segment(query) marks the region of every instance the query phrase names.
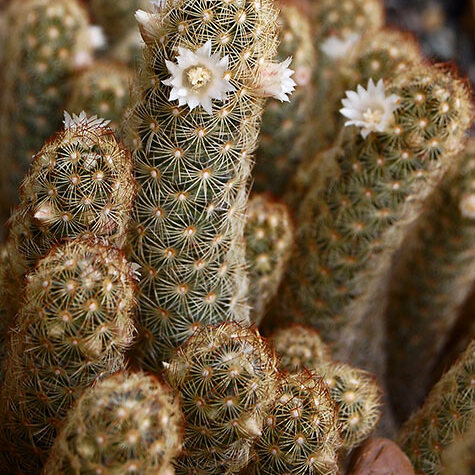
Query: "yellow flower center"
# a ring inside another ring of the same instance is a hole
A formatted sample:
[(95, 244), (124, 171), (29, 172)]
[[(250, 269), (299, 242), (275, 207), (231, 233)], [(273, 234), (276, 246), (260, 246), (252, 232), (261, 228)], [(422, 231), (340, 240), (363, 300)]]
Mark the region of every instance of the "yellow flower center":
[(185, 71), (186, 85), (195, 91), (206, 88), (211, 81), (212, 77), (210, 70), (204, 66), (192, 66)]
[(380, 124), (383, 118), (383, 111), (380, 109), (374, 109), (368, 108), (362, 115), (365, 122), (369, 124)]

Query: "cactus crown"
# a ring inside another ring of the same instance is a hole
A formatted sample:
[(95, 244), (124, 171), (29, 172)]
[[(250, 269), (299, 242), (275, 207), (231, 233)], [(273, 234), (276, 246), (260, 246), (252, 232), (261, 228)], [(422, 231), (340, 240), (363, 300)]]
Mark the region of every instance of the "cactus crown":
[(177, 400), (173, 398), (168, 388), (154, 377), (141, 373), (131, 374), (120, 372), (86, 389), (69, 414), (54, 444), (44, 472), (48, 474), (79, 473), (131, 473), (164, 475), (169, 472), (171, 459), (180, 452), (182, 432), (180, 408)]
[[(68, 409), (84, 388), (103, 376), (125, 367), (124, 353), (131, 342), (134, 330), (131, 316), (134, 306), (134, 276), (131, 267), (120, 252), (113, 248), (107, 247), (96, 240), (76, 240), (57, 247), (38, 263), (33, 272), (28, 276), (24, 302), (17, 317), (16, 327), (11, 339), (6, 369), (3, 403), (8, 404), (6, 430), (7, 446), (23, 458), (25, 454), (37, 452), (41, 455), (52, 445), (58, 423), (65, 415)], [(28, 456), (21, 463), (31, 463)]]
[(181, 392), (186, 423), (184, 443), (184, 456), (178, 460), (177, 473), (193, 473), (189, 469), (194, 466), (209, 471), (205, 473), (217, 473), (221, 470), (233, 473), (247, 464), (252, 440), (260, 433), (267, 408), (272, 402), (276, 392), (276, 357), (256, 329), (242, 327), (235, 323), (224, 323), (217, 326), (206, 326), (190, 338), (186, 344), (178, 349), (165, 373), (172, 387)]
[(337, 467), (337, 452), (341, 444), (335, 412), (335, 406), (323, 381), (314, 373), (304, 370), (294, 375), (282, 375), (278, 396), (267, 416), (262, 434), (258, 438), (254, 446), (254, 451), (257, 459), (256, 464), (257, 473), (262, 474), (276, 475), (284, 473), (336, 473)]

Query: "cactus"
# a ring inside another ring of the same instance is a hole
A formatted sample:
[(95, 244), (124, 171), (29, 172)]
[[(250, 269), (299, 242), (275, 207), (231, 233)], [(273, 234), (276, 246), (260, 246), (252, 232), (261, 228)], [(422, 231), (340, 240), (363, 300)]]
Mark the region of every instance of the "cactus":
[(317, 369), (323, 364), (331, 360), (330, 354), (328, 349), (317, 331), (310, 327), (306, 327), (298, 325), (293, 325), (289, 327), (279, 329), (271, 336), (271, 340), (279, 357), (279, 366), (283, 369), (292, 373), (296, 373), (304, 368), (311, 370)]
[(123, 368), (125, 364), (124, 352), (132, 341), (135, 278), (131, 267), (120, 252), (114, 248), (105, 246), (96, 240), (76, 240), (54, 248), (46, 257), (40, 260), (34, 270), (28, 277), (24, 300), (16, 320), (16, 325), (9, 345), (4, 386), (1, 396), (1, 411), (4, 426), (1, 436), (3, 452), (0, 466), (6, 472), (16, 466), (31, 474), (39, 468), (52, 444), (59, 424), (72, 404), (79, 396), (82, 390), (104, 376)]
[(402, 421), (421, 404), (429, 388), (430, 377), (439, 354), (458, 318), (460, 307), (469, 295), (475, 282), (475, 140), (471, 139), (468, 149), (462, 154), (460, 165), (442, 183), (429, 199), (422, 216), (415, 225), (415, 230), (407, 237), (403, 254), (395, 263), (387, 309), (388, 333), (388, 359), (390, 382), (390, 392), (395, 410)]
[(3, 77), (0, 101), (0, 156), (3, 164), (0, 176), (2, 193), (1, 197), (3, 218), (8, 217), (10, 206), (16, 202), (16, 192), (19, 183), (29, 165), (33, 154), (49, 136), (53, 134), (60, 124), (65, 102), (70, 92), (69, 78), (77, 68), (91, 61), (93, 43), (86, 13), (78, 0), (12, 0), (7, 10), (5, 23), (7, 27), (4, 59), (2, 69)]
[(281, 75), (283, 84), (286, 76), (282, 66), (270, 62), (276, 49), (276, 11), (271, 0), (251, 1), (204, 0), (199, 2), (172, 0), (151, 15), (141, 11), (137, 14), (145, 44), (145, 67), (142, 73), (140, 95), (126, 127), (134, 152), (135, 172), (139, 187), (130, 235), (133, 259), (143, 267), (138, 317), (140, 337), (137, 346), (137, 359), (142, 366), (153, 368), (160, 361), (169, 357), (174, 347), (185, 341), (199, 326), (229, 320), (247, 321), (249, 313), (246, 303), (247, 281), (243, 246), (244, 228), (244, 212), (247, 196), (246, 183), (249, 177), (265, 96), (271, 93), (266, 86)]
[(443, 376), (430, 392), (422, 407), (407, 421), (403, 427), (399, 440), (400, 445), (412, 461), (416, 474), (438, 475), (444, 472), (444, 457), (454, 444), (459, 444), (461, 439), (473, 437), (473, 426), (475, 419), (475, 340), (473, 340), (459, 359)]
[(381, 392), (373, 377), (368, 373), (362, 370), (354, 368), (346, 364), (329, 362), (318, 367), (318, 374), (322, 376), (329, 388), (331, 396), (337, 407), (337, 418), (343, 442), (343, 447), (348, 450), (355, 448), (363, 442), (375, 428), (380, 418)]
[(245, 230), (246, 256), (249, 272), (249, 304), (251, 308), (251, 319), (253, 323), (259, 324), (266, 312), (270, 303), (275, 296), (277, 292), (291, 254), (293, 242), (293, 229), (290, 218), (290, 213), (285, 205), (271, 201), (266, 195), (255, 195), (249, 203)]
[(260, 434), (268, 408), (272, 403), (277, 391), (277, 372), (275, 355), (256, 329), (243, 327), (233, 321), (217, 325), (204, 327), (191, 337), (185, 345), (179, 348), (171, 360), (166, 372), (167, 379), (173, 388), (181, 392), (185, 420), (184, 451), (176, 465), (177, 474), (199, 474), (236, 473), (248, 463), (252, 441)]
[(53, 446), (47, 463), (43, 471), (45, 475), (92, 473), (127, 473), (169, 475), (174, 473), (169, 462), (180, 452), (182, 433), (182, 418), (178, 401), (171, 394), (168, 388), (154, 377), (141, 373), (131, 374), (121, 372), (97, 383), (94, 387), (86, 389), (69, 414)]
[(74, 78), (71, 96), (66, 109), (78, 114), (83, 110), (89, 115), (97, 115), (110, 121), (110, 127), (116, 130), (118, 129), (126, 109), (129, 104), (131, 83), (133, 78), (133, 74), (131, 70), (122, 64), (108, 61), (96, 61), (92, 67), (81, 72)]
[(80, 117), (65, 115), (65, 128), (43, 146), (35, 158), (20, 190), (20, 202), (10, 221), (10, 238), (15, 254), (11, 256), (13, 272), (17, 278), (16, 286), (25, 273), (56, 244), (63, 238), (74, 238), (85, 233), (106, 237), (120, 246), (125, 240), (135, 188), (130, 154), (117, 140), (112, 130), (107, 126), (107, 122), (81, 113)]
[(282, 105), (274, 100), (268, 104), (263, 117), (262, 132), (256, 158), (253, 189), (258, 192), (269, 191), (275, 196), (279, 196), (283, 194), (294, 171), (304, 155), (302, 131), (309, 116), (311, 103), (309, 99), (312, 95), (311, 75), (315, 67), (316, 55), (312, 41), (312, 31), (308, 15), (308, 9), (302, 0), (280, 0), (281, 8), (280, 24), (281, 23), (280, 43), (278, 54), (281, 60), (293, 57), (292, 67), (295, 71), (295, 79), (297, 87), (290, 103)]
[[(384, 131), (362, 130), (363, 137), (351, 129), (346, 130), (339, 147), (329, 152), (328, 159), (333, 160), (334, 174), (328, 177), (325, 190), (317, 189), (308, 193), (302, 206), (299, 220), (301, 224), (295, 258), (291, 260), (287, 292), (280, 300), (280, 304), (290, 303), (290, 313), (296, 296), (298, 312), (294, 312), (294, 318), (319, 328), (326, 342), (333, 344), (332, 352), (337, 359), (345, 359), (351, 350), (354, 340), (359, 339), (362, 344), (370, 338), (358, 334), (358, 327), (365, 318), (371, 303), (375, 307), (372, 311), (376, 316), (384, 301), (385, 281), (392, 256), (400, 244), (410, 224), (420, 213), (421, 203), (432, 190), (440, 176), (450, 167), (463, 144), (463, 139), (471, 119), (470, 104), (465, 86), (451, 74), (437, 67), (420, 66), (402, 72), (389, 83), (379, 106), (389, 108), (397, 95), (397, 109), (389, 115), (387, 124), (382, 120), (378, 124)], [(371, 94), (381, 93), (382, 81), (377, 87), (369, 88)], [(369, 120), (368, 127), (377, 125)]]
[(278, 396), (267, 417), (262, 433), (258, 438), (254, 446), (256, 460), (255, 467), (255, 473), (264, 475), (303, 474), (337, 474), (337, 452), (341, 444), (336, 415), (335, 405), (324, 382), (313, 373), (304, 370), (297, 374), (291, 375), (283, 375)]

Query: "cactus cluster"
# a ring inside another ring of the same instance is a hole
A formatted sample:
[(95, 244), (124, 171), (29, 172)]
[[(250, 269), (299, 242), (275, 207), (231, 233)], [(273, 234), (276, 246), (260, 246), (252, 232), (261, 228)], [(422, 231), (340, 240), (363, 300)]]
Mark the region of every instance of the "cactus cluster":
[[(156, 14), (138, 13), (145, 44), (145, 65), (141, 75), (140, 94), (129, 120), (128, 133), (135, 163), (135, 177), (139, 185), (130, 234), (132, 259), (142, 265), (138, 315), (140, 337), (137, 346), (137, 358), (143, 367), (154, 368), (160, 361), (169, 357), (174, 347), (185, 341), (200, 326), (227, 320), (248, 320), (249, 310), (246, 302), (247, 280), (243, 245), (247, 183), (252, 168), (252, 153), (255, 148), (264, 101), (259, 85), (262, 75), (261, 69), (274, 55), (276, 48), (277, 12), (270, 0), (237, 2), (204, 0), (199, 2), (170, 1)], [(181, 77), (184, 82), (181, 89), (175, 86)]]
[(167, 387), (153, 376), (142, 373), (133, 373), (121, 372), (99, 382), (94, 386), (86, 389), (69, 414), (55, 442), (43, 473), (49, 475), (95, 473), (124, 473), (170, 475), (174, 473), (170, 462), (180, 451), (182, 432), (182, 420), (179, 403)]
[(284, 204), (272, 201), (267, 195), (254, 195), (248, 204), (245, 232), (246, 254), (249, 276), (249, 304), (251, 308), (251, 321), (258, 325), (268, 309), (270, 303), (276, 295), (292, 251), (293, 241), (293, 229), (289, 211)]
[(5, 379), (1, 394), (3, 470), (16, 466), (30, 473), (40, 466), (52, 444), (59, 424), (74, 401), (80, 396), (81, 390), (91, 385), (94, 381), (125, 367), (124, 353), (130, 344), (134, 333), (133, 320), (135, 277), (131, 267), (119, 251), (104, 245), (99, 241), (78, 239), (56, 247), (44, 258), (39, 261), (34, 270), (28, 277), (23, 304), (20, 309), (8, 348)]

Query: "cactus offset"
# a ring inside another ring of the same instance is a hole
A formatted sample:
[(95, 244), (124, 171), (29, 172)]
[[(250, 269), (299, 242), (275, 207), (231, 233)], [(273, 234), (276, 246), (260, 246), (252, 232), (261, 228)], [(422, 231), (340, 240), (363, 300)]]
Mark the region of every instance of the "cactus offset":
[(281, 41), (278, 52), (279, 57), (282, 61), (289, 57), (293, 58), (292, 67), (295, 71), (294, 78), (297, 86), (290, 103), (282, 104), (276, 101), (272, 101), (267, 105), (263, 118), (259, 148), (256, 154), (256, 162), (253, 189), (259, 192), (270, 191), (275, 197), (283, 194), (294, 171), (304, 155), (303, 144), (303, 130), (310, 111), (312, 91), (311, 76), (315, 66), (316, 54), (313, 46), (311, 27), (308, 15), (308, 9), (302, 0), (280, 0), (281, 8), (281, 31), (280, 35)]
[(467, 149), (460, 158), (461, 162), (444, 180), (428, 201), (424, 212), (406, 241), (403, 254), (395, 263), (387, 308), (388, 330), (388, 356), (390, 391), (396, 413), (403, 420), (421, 404), (429, 388), (431, 374), (440, 352), (443, 348), (458, 318), (460, 307), (469, 295), (475, 282), (475, 140), (471, 139)]
[(262, 432), (254, 445), (255, 461), (255, 473), (263, 475), (305, 474), (337, 474), (337, 452), (341, 445), (341, 441), (337, 422), (335, 405), (324, 382), (314, 373), (304, 370), (295, 375), (282, 375), (278, 397), (269, 412)]
[(267, 410), (272, 403), (277, 391), (277, 377), (276, 358), (268, 345), (260, 336), (256, 329), (242, 327), (236, 323), (231, 322), (203, 328), (190, 338), (186, 344), (178, 349), (166, 371), (167, 379), (173, 388), (180, 391), (185, 415), (184, 455), (178, 459), (176, 466), (177, 474), (201, 474), (236, 473), (249, 462), (251, 444), (262, 429)]
[(122, 372), (97, 383), (94, 387), (86, 389), (69, 414), (53, 446), (47, 463), (43, 471), (44, 475), (56, 475), (68, 473), (126, 473), (168, 475), (173, 473), (170, 462), (180, 452), (182, 433), (182, 418), (178, 401), (172, 396), (168, 388), (154, 377), (142, 373), (130, 374)]
[(142, 74), (140, 96), (128, 122), (128, 134), (134, 149), (135, 175), (139, 185), (131, 231), (132, 258), (142, 266), (142, 275), (138, 317), (140, 337), (137, 346), (137, 358), (142, 366), (154, 368), (159, 361), (168, 358), (174, 347), (185, 341), (199, 326), (229, 320), (248, 321), (249, 310), (246, 304), (247, 281), (243, 243), (247, 193), (246, 186), (252, 166), (252, 153), (255, 148), (265, 92), (266, 69), (276, 50), (276, 11), (271, 0), (253, 1), (204, 0), (199, 2), (172, 0), (153, 15), (138, 11), (137, 16), (146, 45), (144, 70)]
[(437, 475), (445, 472), (445, 465), (444, 457), (454, 444), (459, 444), (463, 438), (473, 437), (473, 431), (475, 416), (475, 341), (472, 341), (456, 363), (446, 372), (430, 392), (421, 409), (414, 413), (404, 426), (399, 439), (399, 443), (413, 463), (416, 474)]
[(66, 109), (77, 114), (84, 110), (89, 115), (97, 115), (105, 119), (110, 121), (110, 127), (115, 130), (119, 127), (126, 109), (128, 107), (130, 98), (130, 89), (133, 77), (132, 71), (125, 66), (119, 63), (104, 61), (96, 61), (92, 67), (85, 70), (74, 77), (72, 88), (71, 96)]
[(253, 323), (259, 324), (266, 312), (271, 301), (276, 295), (292, 251), (293, 239), (293, 229), (290, 218), (290, 213), (285, 205), (271, 201), (266, 195), (256, 195), (250, 200), (247, 212), (247, 218), (245, 230), (246, 256), (249, 272), (249, 304), (251, 308), (251, 319)]
[(60, 124), (65, 103), (70, 92), (70, 77), (76, 69), (92, 59), (92, 45), (87, 15), (78, 0), (17, 0), (11, 2), (6, 14), (5, 52), (2, 69), (4, 78), (0, 100), (0, 156), (3, 164), (0, 176), (2, 193), (1, 199), (4, 217), (8, 217), (9, 209), (16, 201), (16, 193), (18, 185), (31, 161), (31, 157), (46, 139), (53, 134)]
[[(134, 305), (135, 278), (131, 267), (120, 252), (95, 240), (76, 240), (54, 248), (46, 257), (40, 260), (34, 270), (28, 277), (24, 301), (17, 316), (15, 329), (11, 337), (6, 364), (5, 382), (1, 396), (1, 406), (4, 428), (1, 436), (4, 450), (3, 470), (17, 466), (30, 473), (40, 466), (53, 442), (58, 424), (65, 417), (66, 412), (82, 391), (96, 380), (125, 366), (124, 352), (131, 342), (134, 331), (132, 316)], [(6, 460), (15, 465), (5, 466)]]

